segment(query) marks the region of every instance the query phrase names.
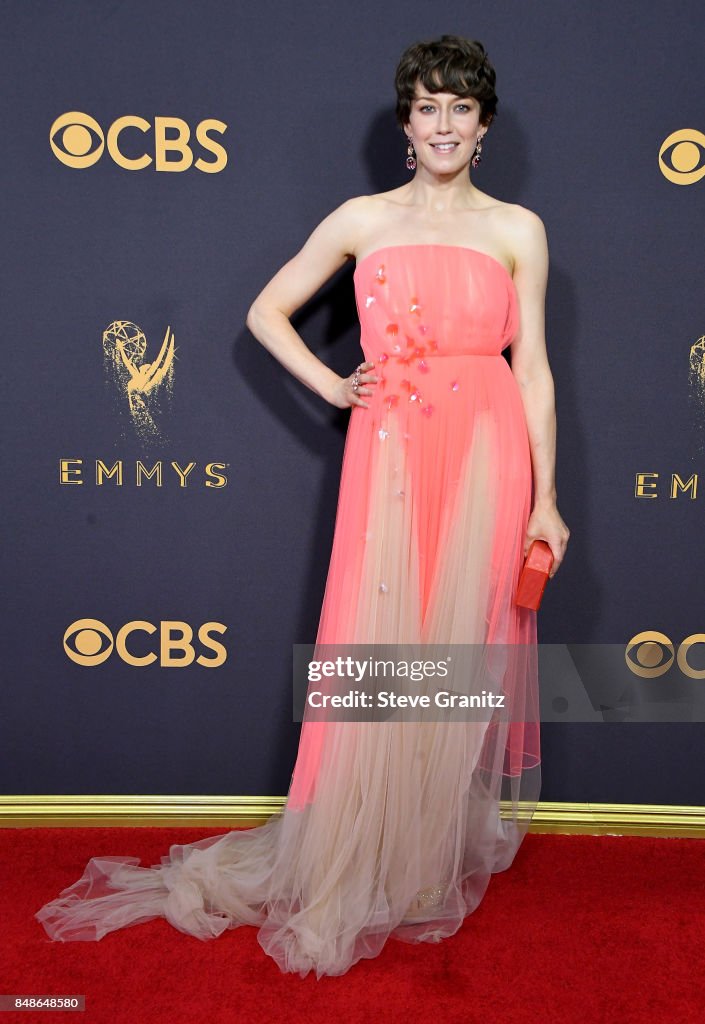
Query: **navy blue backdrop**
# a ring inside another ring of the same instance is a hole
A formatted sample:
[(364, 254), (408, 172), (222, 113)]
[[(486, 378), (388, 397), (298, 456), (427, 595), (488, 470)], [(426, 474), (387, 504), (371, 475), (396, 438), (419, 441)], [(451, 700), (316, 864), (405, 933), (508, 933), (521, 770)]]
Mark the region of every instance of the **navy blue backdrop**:
[[(3, 559), (1, 785), (7, 794), (285, 794), (300, 731), (291, 713), (291, 646), (315, 638), (332, 536), (347, 414), (331, 408), (286, 373), (243, 326), (251, 300), (326, 214), (349, 196), (391, 189), (407, 179), (404, 138), (394, 122), (393, 69), (407, 44), (451, 31), (483, 41), (498, 72), (499, 111), (474, 180), (486, 192), (537, 211), (547, 227), (551, 260), (547, 305), (547, 343), (558, 396), (558, 506), (572, 533), (568, 557), (541, 605), (539, 628), (543, 642), (620, 643), (647, 629), (661, 630), (676, 643), (704, 629), (700, 507), (692, 492), (671, 497), (671, 475), (687, 479), (702, 466), (703, 401), (689, 374), (690, 349), (705, 332), (701, 255), (705, 184), (685, 166), (705, 140), (701, 77), (704, 15), (701, 3), (682, 2), (666, 17), (662, 6), (627, 2), (458, 2), (258, 3), (26, 2), (3, 3), (3, 276), (2, 403)], [(702, 725), (568, 724), (544, 725), (543, 800), (702, 804)], [(341, 373), (349, 373), (361, 357), (350, 266), (336, 275), (292, 321), (311, 348)], [(191, 629), (194, 661), (179, 668), (168, 641)], [(671, 162), (658, 153), (673, 132), (692, 133)], [(650, 475), (649, 499), (637, 493), (640, 473)], [(139, 464), (163, 475), (138, 478)]]

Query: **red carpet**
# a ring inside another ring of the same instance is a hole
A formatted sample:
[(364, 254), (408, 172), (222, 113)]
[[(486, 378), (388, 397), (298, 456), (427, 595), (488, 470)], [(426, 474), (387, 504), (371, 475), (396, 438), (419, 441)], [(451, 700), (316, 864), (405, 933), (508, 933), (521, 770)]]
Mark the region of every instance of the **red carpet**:
[[(139, 856), (143, 865), (157, 863), (173, 842), (184, 843), (228, 829), (0, 829), (3, 913), (0, 994), (85, 994), (86, 1013), (73, 1019), (118, 1024), (207, 1024), (337, 1020), (342, 1024), (427, 1021), (430, 1017), (465, 1024), (561, 1024), (565, 1022), (700, 1022), (705, 1008), (703, 958), (705, 927), (703, 892), (705, 842), (695, 839), (528, 835), (510, 871), (493, 876), (484, 901), (456, 935), (438, 944), (409, 945), (391, 939), (378, 959), (360, 961), (340, 978), (283, 975), (257, 944), (255, 928), (243, 926), (206, 943), (179, 932), (160, 919), (109, 934), (98, 942), (52, 943), (32, 913), (78, 878), (91, 855), (122, 854)], [(51, 1010), (2, 1013), (1, 1024), (68, 1019), (68, 1013)]]

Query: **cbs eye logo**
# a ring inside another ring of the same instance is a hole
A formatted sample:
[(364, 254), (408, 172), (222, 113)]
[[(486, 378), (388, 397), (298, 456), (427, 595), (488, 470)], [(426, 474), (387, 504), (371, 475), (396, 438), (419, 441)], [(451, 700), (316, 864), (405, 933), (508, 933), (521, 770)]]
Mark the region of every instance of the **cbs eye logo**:
[[(221, 172), (227, 164), (227, 153), (223, 146), (209, 136), (209, 132), (223, 134), (228, 125), (216, 119), (204, 119), (196, 127), (196, 140), (201, 148), (213, 154), (216, 159), (207, 161), (199, 157), (196, 161), (190, 144), (191, 131), (189, 125), (180, 118), (161, 116), (154, 117), (154, 124), (138, 116), (128, 115), (118, 118), (105, 133), (97, 121), (85, 112), (71, 111), (61, 115), (50, 125), (49, 140), (53, 153), (62, 164), (75, 169), (89, 168), (99, 161), (107, 145), (109, 155), (115, 163), (127, 170), (135, 171), (144, 169), (153, 163), (157, 171), (184, 171), (193, 166), (206, 173)], [(130, 130), (141, 132), (143, 137), (152, 131), (150, 148), (154, 155), (144, 152), (138, 156), (129, 157), (120, 149), (121, 134)], [(167, 153), (178, 154), (178, 158), (167, 160)], [(177, 135), (167, 138), (167, 130), (173, 131)]]
[[(692, 648), (698, 644), (705, 644), (705, 633), (692, 634), (683, 640), (676, 653), (672, 642), (664, 633), (648, 630), (635, 635), (629, 642), (625, 651), (626, 663), (633, 673), (643, 678), (656, 678), (668, 672), (675, 660), (684, 676), (694, 679), (705, 679), (705, 668), (699, 669), (689, 665), (688, 656)], [(705, 659), (705, 651), (700, 657)]]
[(695, 183), (705, 176), (705, 135), (701, 132), (694, 129), (681, 129), (668, 136), (661, 145), (658, 158), (660, 170), (667, 179), (673, 183), (680, 185), (687, 185)]
[[(75, 663), (82, 666), (95, 666), (107, 661), (114, 649), (122, 661), (132, 666), (145, 666), (158, 662), (161, 667), (187, 667), (195, 661), (204, 667), (213, 668), (221, 666), (227, 658), (227, 651), (223, 644), (212, 638), (211, 633), (224, 634), (228, 627), (218, 622), (203, 623), (197, 634), (200, 645), (213, 653), (209, 657), (201, 652), (197, 657), (193, 642), (193, 629), (186, 623), (179, 621), (163, 621), (158, 626), (142, 620), (135, 620), (123, 625), (114, 637), (108, 627), (101, 621), (89, 617), (74, 621), (66, 630), (63, 639), (64, 652)], [(155, 644), (158, 654), (153, 650), (139, 656), (127, 648), (130, 637), (136, 632), (142, 632), (150, 635), (159, 634)]]

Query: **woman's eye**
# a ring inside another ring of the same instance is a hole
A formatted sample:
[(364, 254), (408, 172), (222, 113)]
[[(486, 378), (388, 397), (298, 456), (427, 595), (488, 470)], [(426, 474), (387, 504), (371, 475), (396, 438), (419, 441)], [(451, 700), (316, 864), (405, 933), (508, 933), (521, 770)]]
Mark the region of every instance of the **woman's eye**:
[[(434, 109), (433, 105), (428, 104), (420, 107), (421, 112)], [(459, 109), (470, 110), (469, 106), (466, 104), (458, 104), (455, 109)]]

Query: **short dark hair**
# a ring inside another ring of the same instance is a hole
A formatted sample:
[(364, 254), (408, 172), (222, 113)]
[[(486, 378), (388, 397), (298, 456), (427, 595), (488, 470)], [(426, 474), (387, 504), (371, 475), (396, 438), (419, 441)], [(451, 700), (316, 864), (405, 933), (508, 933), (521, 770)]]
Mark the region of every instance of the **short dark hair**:
[(397, 95), (396, 114), (397, 121), (401, 129), (409, 121), (417, 80), (431, 93), (447, 92), (466, 97), (472, 96), (480, 102), (480, 122), (487, 126), (496, 114), (498, 99), (495, 92), (496, 74), (482, 43), (476, 40), (469, 40), (456, 35), (445, 34), (435, 40), (413, 44), (406, 49), (400, 60), (395, 73), (395, 86)]

